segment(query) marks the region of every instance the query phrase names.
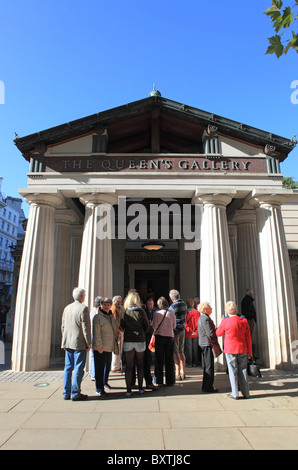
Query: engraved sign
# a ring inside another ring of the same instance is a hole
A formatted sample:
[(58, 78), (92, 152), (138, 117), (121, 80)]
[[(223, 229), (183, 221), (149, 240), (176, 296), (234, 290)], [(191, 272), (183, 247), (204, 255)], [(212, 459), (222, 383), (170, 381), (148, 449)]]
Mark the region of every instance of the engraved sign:
[(218, 157), (197, 155), (199, 157), (189, 156), (169, 156), (151, 157), (139, 155), (133, 156), (111, 156), (104, 155), (98, 156), (75, 157), (69, 156), (58, 157), (46, 156), (44, 160), (46, 171), (69, 172), (141, 172), (219, 172), (255, 173), (266, 172), (266, 159), (259, 157)]

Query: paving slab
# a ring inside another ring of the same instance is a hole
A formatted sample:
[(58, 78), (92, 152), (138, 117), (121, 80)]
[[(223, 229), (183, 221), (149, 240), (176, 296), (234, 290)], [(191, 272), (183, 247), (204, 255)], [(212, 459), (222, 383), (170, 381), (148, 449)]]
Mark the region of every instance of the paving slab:
[(107, 449), (115, 451), (124, 450), (165, 450), (163, 432), (161, 429), (149, 429), (142, 429), (141, 433), (139, 429), (105, 429), (104, 432), (101, 430), (86, 430), (79, 444), (78, 449), (81, 450), (107, 450)]
[[(25, 421), (22, 426), (23, 428), (40, 429), (63, 429), (67, 430), (70, 429), (95, 429), (99, 420), (100, 413), (88, 412), (90, 413), (82, 412), (66, 412), (62, 413), (56, 412), (47, 413), (43, 412), (36, 412)], [(17, 416), (16, 412), (13, 416)]]
[(250, 427), (240, 428), (243, 435), (255, 450), (298, 450), (298, 427), (282, 427), (276, 426), (274, 427)]
[(59, 429), (21, 429), (14, 433), (0, 449), (5, 450), (76, 450), (82, 437), (84, 430), (78, 430), (68, 429), (67, 431)]
[(164, 430), (165, 449), (168, 450), (215, 450), (252, 450), (253, 448), (246, 437), (243, 434), (240, 429), (232, 427), (228, 429), (224, 427), (221, 428), (215, 427), (210, 428), (206, 427), (202, 428), (198, 427), (197, 428), (191, 427), (193, 428), (184, 428), (182, 433), (180, 429), (174, 429)]

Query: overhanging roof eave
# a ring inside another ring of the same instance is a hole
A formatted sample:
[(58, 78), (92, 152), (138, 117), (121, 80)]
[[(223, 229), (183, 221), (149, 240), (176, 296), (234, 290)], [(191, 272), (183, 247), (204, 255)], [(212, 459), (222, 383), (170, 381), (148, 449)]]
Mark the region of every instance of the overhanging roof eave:
[(150, 112), (151, 109), (158, 108), (166, 113), (178, 116), (180, 119), (193, 122), (205, 127), (209, 124), (215, 125), (220, 133), (261, 146), (268, 144), (273, 144), (281, 154), (283, 160), (296, 145), (292, 140), (229, 119), (158, 96), (153, 96), (104, 111), (35, 133), (27, 136), (14, 139), (15, 144), (24, 156), (33, 151), (42, 143), (46, 146), (51, 145), (86, 134), (103, 129), (109, 125), (124, 119), (132, 118), (141, 113)]

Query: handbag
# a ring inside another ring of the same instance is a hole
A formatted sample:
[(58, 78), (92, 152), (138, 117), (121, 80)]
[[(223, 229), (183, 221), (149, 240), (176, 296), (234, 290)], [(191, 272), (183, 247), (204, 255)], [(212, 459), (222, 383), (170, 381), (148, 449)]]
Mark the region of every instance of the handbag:
[(150, 340), (148, 347), (149, 350), (154, 353), (155, 351), (155, 336), (154, 331), (153, 333)]
[(247, 368), (247, 372), (249, 376), (256, 377), (260, 378), (261, 376), (261, 372), (259, 366), (257, 365), (253, 359), (249, 359), (248, 362)]
[(220, 346), (217, 340), (211, 340), (204, 330), (199, 319), (198, 322), (199, 325), (204, 335), (208, 340), (212, 349), (212, 351), (214, 358), (215, 358), (219, 357), (222, 353), (221, 347)]
[(148, 347), (148, 348), (153, 354), (155, 351), (155, 333), (157, 330), (161, 325), (165, 317), (168, 310), (168, 308), (167, 308), (163, 317), (157, 328), (154, 331), (151, 337)]

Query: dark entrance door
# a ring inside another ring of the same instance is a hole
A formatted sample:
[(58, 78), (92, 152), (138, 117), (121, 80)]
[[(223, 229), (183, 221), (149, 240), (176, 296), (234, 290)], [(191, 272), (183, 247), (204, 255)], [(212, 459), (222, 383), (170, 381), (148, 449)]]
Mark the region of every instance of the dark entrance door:
[(144, 304), (149, 296), (154, 296), (156, 302), (160, 296), (164, 296), (168, 300), (169, 286), (169, 270), (135, 270), (135, 286), (140, 295), (141, 298)]

